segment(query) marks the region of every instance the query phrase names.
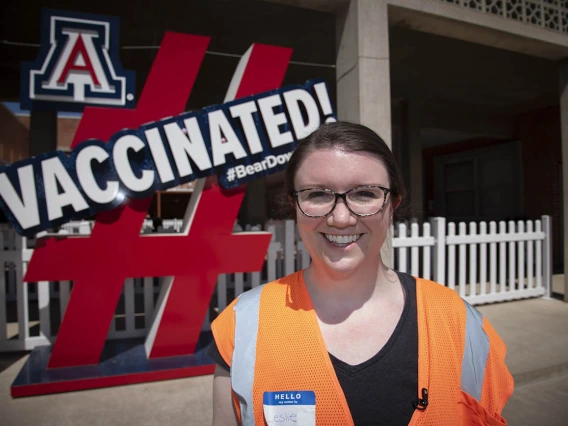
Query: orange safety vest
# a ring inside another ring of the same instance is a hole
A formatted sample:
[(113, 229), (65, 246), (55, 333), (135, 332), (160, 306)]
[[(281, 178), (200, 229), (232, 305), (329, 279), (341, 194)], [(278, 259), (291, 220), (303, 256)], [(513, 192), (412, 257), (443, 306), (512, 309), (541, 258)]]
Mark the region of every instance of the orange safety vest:
[[(263, 395), (265, 391), (312, 390), (316, 396), (316, 422), (317, 426), (353, 425), (349, 407), (337, 378), (322, 336), (312, 304), (301, 271), (242, 294), (227, 307), (212, 324), (212, 330), (219, 352), (231, 369), (231, 383), (233, 391), (233, 401), (239, 422), (244, 425), (265, 425), (263, 410)], [(504, 363), (506, 346), (486, 319), (454, 291), (431, 281), (416, 279), (419, 352), (418, 357), (418, 397), (423, 404), (414, 413), (409, 424), (413, 426), (468, 425), (507, 425), (500, 414), (513, 389), (513, 379)]]

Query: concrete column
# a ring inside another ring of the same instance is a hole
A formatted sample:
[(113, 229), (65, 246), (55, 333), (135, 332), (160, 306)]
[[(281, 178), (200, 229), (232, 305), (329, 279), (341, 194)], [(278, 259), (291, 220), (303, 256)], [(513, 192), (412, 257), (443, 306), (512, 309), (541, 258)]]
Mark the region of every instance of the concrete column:
[(563, 224), (564, 256), (564, 301), (568, 302), (568, 61), (563, 61), (560, 65), (559, 73), (560, 75), (560, 102), (561, 124), (562, 153), (563, 187)]
[(343, 13), (338, 14), (338, 51), (336, 68), (337, 82), (338, 112), (339, 119), (358, 122), (374, 129), (391, 147), (391, 113), (389, 47), (388, 28), (387, 0), (351, 0), (348, 9)]
[(30, 147), (29, 152), (30, 156), (36, 156), (43, 153), (57, 150), (57, 111), (33, 111), (32, 109), (30, 116), (30, 131), (29, 129)]
[(424, 101), (418, 98), (412, 98), (400, 103), (400, 124), (401, 128), (400, 155), (400, 165), (407, 192), (405, 215), (412, 218), (423, 219), (423, 179), (422, 142), (421, 131), (422, 113)]
[[(348, 7), (342, 12), (338, 13), (337, 32), (337, 54), (336, 73), (337, 83), (338, 117), (341, 120), (357, 122), (365, 125), (377, 132), (390, 147), (392, 147), (391, 132), (391, 109), (389, 47), (387, 0), (351, 0)], [(387, 237), (382, 252), (383, 261), (389, 268), (393, 266), (392, 238)]]

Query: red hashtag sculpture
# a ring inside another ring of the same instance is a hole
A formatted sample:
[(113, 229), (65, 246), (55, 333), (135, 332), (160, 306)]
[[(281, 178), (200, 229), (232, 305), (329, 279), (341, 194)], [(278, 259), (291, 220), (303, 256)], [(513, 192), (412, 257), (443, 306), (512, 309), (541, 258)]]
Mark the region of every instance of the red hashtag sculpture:
[[(29, 282), (44, 281), (74, 280), (73, 290), (51, 354), (49, 368), (85, 365), (98, 363), (126, 277), (173, 276), (163, 307), (159, 307), (153, 332), (146, 344), (150, 357), (157, 357), (192, 354), (219, 274), (233, 272), (247, 272), (261, 269), (271, 235), (232, 235), (232, 231), (244, 194), (244, 186), (227, 192), (214, 184), (201, 192), (197, 191), (189, 231), (182, 235), (139, 235), (151, 199), (130, 200), (119, 208), (98, 214), (92, 234), (88, 237), (46, 238), (38, 242), (24, 280)], [(209, 42), (207, 37), (167, 33), (163, 41), (135, 110), (121, 110), (102, 108), (86, 108), (72, 146), (88, 138), (107, 140), (122, 128), (136, 128), (144, 124), (183, 112)], [(292, 50), (272, 46), (254, 45), (236, 94), (237, 98), (277, 88), (281, 85)]]

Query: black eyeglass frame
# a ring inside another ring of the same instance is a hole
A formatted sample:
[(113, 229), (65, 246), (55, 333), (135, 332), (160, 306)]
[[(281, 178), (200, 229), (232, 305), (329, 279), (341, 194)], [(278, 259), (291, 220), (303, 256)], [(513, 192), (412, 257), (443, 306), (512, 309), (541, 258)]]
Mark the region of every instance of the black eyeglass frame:
[[(364, 185), (353, 188), (345, 193), (336, 193), (335, 191), (325, 188), (307, 188), (293, 192), (296, 203), (301, 212), (306, 216), (312, 218), (320, 218), (325, 217), (332, 213), (336, 206), (339, 198), (343, 199), (346, 206), (351, 213), (359, 217), (366, 217), (375, 215), (381, 212), (385, 206), (388, 195), (391, 191), (391, 189), (378, 185)], [(346, 197), (350, 192), (365, 188), (380, 188), (384, 192), (384, 196), (383, 203), (380, 209), (376, 213), (361, 214), (354, 212), (350, 207)], [(299, 198), (299, 194), (306, 191), (314, 190), (315, 189), (325, 191), (334, 195), (335, 199), (330, 211), (323, 215), (309, 215), (303, 211), (300, 205)]]

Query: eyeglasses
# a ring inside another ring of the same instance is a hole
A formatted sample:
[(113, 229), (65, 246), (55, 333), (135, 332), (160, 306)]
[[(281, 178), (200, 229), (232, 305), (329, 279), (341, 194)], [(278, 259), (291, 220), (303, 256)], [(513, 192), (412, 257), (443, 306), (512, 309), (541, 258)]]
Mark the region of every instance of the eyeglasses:
[(294, 192), (297, 204), (302, 213), (307, 216), (316, 218), (326, 216), (333, 211), (339, 198), (342, 198), (350, 212), (361, 217), (370, 216), (378, 213), (382, 210), (386, 199), (391, 189), (380, 186), (360, 186), (343, 193), (337, 193), (329, 189), (317, 188), (311, 188), (299, 190)]

